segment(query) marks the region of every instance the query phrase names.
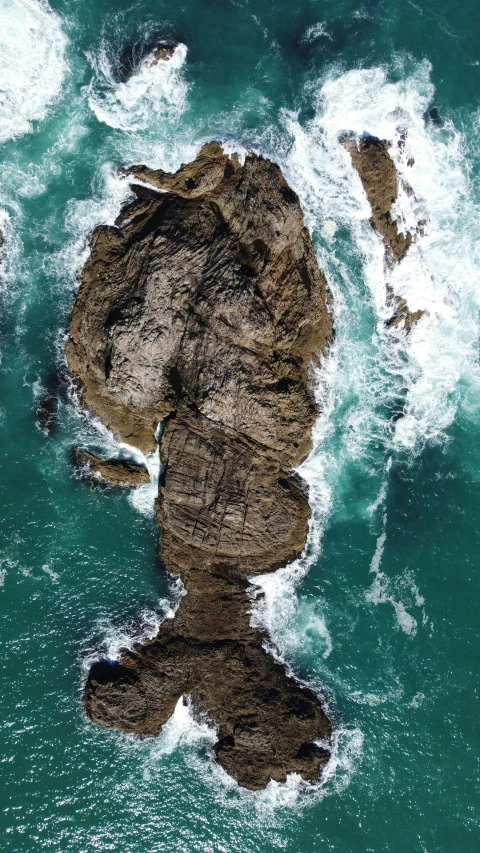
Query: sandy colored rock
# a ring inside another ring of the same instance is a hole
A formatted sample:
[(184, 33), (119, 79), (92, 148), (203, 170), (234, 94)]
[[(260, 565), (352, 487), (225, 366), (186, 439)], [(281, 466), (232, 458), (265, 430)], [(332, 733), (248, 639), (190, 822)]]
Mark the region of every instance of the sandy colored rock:
[(128, 170), (137, 199), (125, 207), (113, 228), (102, 227), (95, 230), (72, 315), (66, 355), (84, 403), (122, 439), (151, 451), (158, 422), (165, 423), (160, 448), (162, 470), (157, 511), (161, 534), (161, 561), (172, 575), (180, 575), (187, 591), (173, 620), (166, 621), (155, 639), (124, 654), (116, 665), (104, 660), (93, 666), (85, 688), (85, 707), (92, 721), (138, 734), (158, 734), (181, 696), (191, 696), (195, 712), (213, 721), (218, 730), (217, 761), (243, 785), (258, 789), (292, 771), (314, 780), (327, 760), (331, 726), (316, 695), (293, 679), (263, 648), (264, 635), (250, 624), (249, 576), (274, 570), (299, 556), (305, 546), (310, 512), (305, 486), (291, 470), (308, 455), (316, 412), (310, 368), (328, 348), (332, 335), (328, 290), (318, 267), (297, 196), (285, 181), (278, 166), (252, 154), (242, 164), (214, 142), (203, 147), (196, 159), (173, 175), (139, 166)]

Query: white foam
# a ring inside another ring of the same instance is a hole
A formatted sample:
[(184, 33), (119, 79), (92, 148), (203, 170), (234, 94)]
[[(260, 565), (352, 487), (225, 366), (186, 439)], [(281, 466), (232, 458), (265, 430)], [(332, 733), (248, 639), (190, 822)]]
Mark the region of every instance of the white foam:
[(123, 205), (134, 197), (130, 187), (128, 178), (120, 173), (110, 162), (103, 164), (99, 170), (97, 181), (99, 188), (97, 194), (92, 198), (69, 201), (67, 205), (66, 226), (74, 236), (71, 242), (67, 244), (59, 254), (57, 261), (59, 269), (71, 284), (75, 286), (77, 277), (91, 252), (88, 243), (88, 237), (97, 225), (113, 225)]
[(60, 575), (52, 569), (48, 564), (46, 564), (42, 566), (42, 571), (49, 576), (53, 583), (58, 583)]
[(179, 577), (172, 581), (170, 589), (171, 599), (160, 598), (155, 608), (143, 610), (138, 621), (133, 624), (115, 625), (108, 617), (99, 619), (96, 626), (96, 633), (102, 638), (101, 643), (84, 656), (82, 663), (82, 674), (85, 679), (93, 663), (100, 659), (107, 658), (112, 661), (118, 661), (124, 651), (133, 649), (134, 645), (143, 643), (154, 638), (158, 633), (163, 622), (167, 619), (173, 619), (181, 599), (187, 593)]
[(324, 37), (331, 41), (332, 37), (328, 32), (326, 28), (326, 24), (324, 22), (320, 22), (307, 28), (302, 38), (302, 41), (307, 42), (312, 42), (316, 40), (321, 37)]
[[(370, 571), (374, 576), (371, 586), (365, 593), (365, 598), (370, 604), (377, 605), (388, 603), (392, 605), (398, 626), (408, 635), (413, 637), (417, 631), (417, 621), (407, 610), (403, 601), (398, 597), (398, 593), (393, 594), (392, 587), (403, 590), (413, 598), (412, 605), (419, 608), (424, 606), (424, 600), (416, 586), (407, 572), (402, 578), (389, 578), (380, 568), (387, 536), (386, 530), (387, 520), (387, 513), (383, 514), (383, 530), (377, 539), (376, 548), (370, 564)], [(425, 623), (425, 612), (423, 612), (423, 620)]]
[(164, 726), (160, 735), (153, 745), (149, 755), (149, 764), (157, 764), (165, 755), (169, 755), (180, 745), (185, 745), (189, 747), (196, 747), (200, 742), (212, 745), (217, 741), (217, 734), (215, 726), (207, 722), (200, 722), (193, 716), (191, 704), (189, 698), (181, 696), (177, 702), (174, 713)]
[(135, 73), (125, 82), (117, 83), (113, 76), (112, 69), (104, 49), (96, 56), (90, 55), (95, 76), (88, 88), (88, 104), (98, 119), (111, 127), (125, 131), (136, 131), (145, 129), (160, 119), (176, 120), (185, 108), (188, 87), (182, 72), (188, 50), (184, 44), (178, 44), (170, 58), (152, 64), (152, 56), (144, 59)]
[(67, 39), (62, 30), (60, 18), (51, 9), (46, 0), (0, 0), (0, 143), (33, 130), (32, 122), (44, 119), (49, 105), (58, 97), (67, 69), (65, 57)]
[(410, 706), (415, 709), (416, 709), (422, 705), (424, 700), (425, 700), (425, 696), (422, 692), (418, 692), (413, 698), (410, 703)]
[(0, 233), (1, 237), (0, 254), (0, 293), (4, 290), (13, 277), (14, 273), (15, 261), (18, 255), (18, 237), (12, 233), (11, 220), (10, 214), (5, 209), (0, 207)]
[(141, 459), (135, 459), (146, 466), (150, 476), (150, 483), (141, 485), (132, 490), (129, 496), (129, 500), (132, 506), (138, 511), (144, 515), (151, 516), (154, 514), (155, 501), (158, 494), (158, 484), (160, 472), (160, 459), (159, 446), (153, 453), (143, 454)]
[(329, 240), (333, 239), (338, 228), (337, 223), (333, 220), (329, 219), (325, 219), (324, 223), (322, 227), (321, 232), (324, 237)]
[[(470, 183), (463, 136), (447, 123), (446, 132), (424, 124), (424, 114), (433, 96), (429, 64), (423, 61), (412, 74), (396, 83), (389, 83), (384, 68), (354, 70), (341, 74), (330, 72), (316, 91), (310, 86), (316, 102), (316, 117), (303, 129), (295, 114), (284, 112), (283, 119), (293, 143), (285, 158), (285, 168), (301, 198), (310, 228), (318, 233), (319, 223), (330, 217), (351, 232), (377, 321), (376, 344), (378, 362), (374, 382), (374, 396), (388, 400), (396, 390), (405, 394), (404, 414), (391, 429), (393, 449), (420, 450), (426, 441), (441, 440), (456, 414), (462, 394), (462, 380), (478, 389), (480, 377), (476, 354), (478, 327), (477, 248), (480, 231), (480, 218)], [(401, 189), (396, 208), (403, 230), (425, 218), (425, 233), (409, 251), (405, 259), (390, 272), (385, 270), (383, 245), (369, 224), (371, 212), (359, 178), (338, 138), (343, 131), (367, 132), (393, 142), (390, 151), (402, 181), (412, 186), (414, 196)], [(405, 297), (411, 311), (422, 309), (427, 312), (407, 336), (403, 331), (387, 331), (384, 324), (393, 311), (386, 306), (387, 283), (399, 297)], [(371, 439), (375, 418), (361, 424)], [(371, 396), (372, 386), (365, 382), (365, 393)], [(405, 148), (397, 145), (406, 131)]]
[(230, 139), (222, 142), (222, 148), (224, 152), (227, 156), (232, 157), (234, 154), (238, 156), (240, 164), (243, 165), (251, 149), (248, 149), (237, 141)]

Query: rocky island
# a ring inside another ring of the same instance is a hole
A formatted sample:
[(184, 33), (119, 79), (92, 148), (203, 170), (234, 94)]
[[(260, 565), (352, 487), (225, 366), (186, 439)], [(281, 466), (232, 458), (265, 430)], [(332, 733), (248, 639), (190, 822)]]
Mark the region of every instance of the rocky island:
[(118, 662), (103, 660), (92, 665), (84, 690), (85, 712), (95, 723), (140, 735), (158, 735), (181, 697), (190, 697), (194, 713), (215, 724), (219, 737), (214, 749), (218, 762), (242, 785), (256, 790), (295, 771), (305, 780), (316, 780), (329, 757), (331, 725), (316, 694), (293, 678), (265, 649), (263, 632), (250, 624), (249, 578), (282, 567), (303, 553), (311, 515), (305, 485), (293, 471), (308, 454), (316, 411), (310, 367), (327, 351), (332, 335), (329, 294), (304, 223), (299, 201), (276, 164), (250, 153), (242, 164), (236, 154), (228, 157), (218, 143), (208, 143), (194, 161), (173, 174), (140, 166), (125, 170), (136, 198), (123, 209), (114, 227), (99, 226), (91, 236), (91, 253), (86, 263), (71, 318), (66, 357), (84, 404), (122, 440), (146, 451), (154, 450), (159, 423), (161, 468), (157, 506), (162, 564), (171, 575), (181, 577), (186, 591), (174, 619), (164, 621), (156, 638), (123, 653)]

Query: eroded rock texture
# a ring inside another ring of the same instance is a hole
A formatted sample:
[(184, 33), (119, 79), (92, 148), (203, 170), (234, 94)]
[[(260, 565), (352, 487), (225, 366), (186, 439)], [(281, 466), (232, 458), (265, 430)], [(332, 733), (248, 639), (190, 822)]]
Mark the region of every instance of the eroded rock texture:
[[(388, 142), (367, 134), (361, 137), (351, 136), (344, 137), (343, 144), (350, 154), (353, 165), (359, 175), (372, 210), (371, 224), (382, 237), (385, 244), (385, 255), (387, 268), (400, 262), (404, 259), (413, 240), (412, 232), (402, 233), (398, 222), (392, 214), (392, 208), (398, 197), (398, 177), (396, 168), (388, 150)], [(423, 310), (411, 311), (405, 299), (394, 294), (392, 288), (387, 285), (387, 301), (393, 310), (392, 316), (386, 324), (389, 328), (401, 326), (408, 332), (412, 327), (424, 314)], [(419, 222), (415, 234), (422, 234), (423, 222)], [(405, 185), (406, 192), (413, 194), (411, 188)], [(411, 159), (408, 164), (414, 165)]]
[(262, 632), (250, 625), (247, 576), (272, 571), (300, 555), (305, 543), (310, 512), (304, 485), (291, 471), (308, 454), (316, 411), (309, 368), (328, 347), (332, 332), (325, 281), (320, 273), (298, 200), (275, 164), (251, 154), (242, 166), (236, 156), (228, 157), (217, 143), (206, 144), (195, 161), (172, 175), (138, 166), (128, 170), (137, 199), (124, 208), (114, 228), (96, 229), (72, 316), (66, 352), (70, 369), (78, 382), (84, 403), (123, 439), (147, 451), (155, 447), (154, 433), (160, 420), (165, 424), (160, 447), (162, 470), (157, 510), (161, 533), (161, 558), (168, 571), (182, 578), (186, 591), (174, 620), (167, 620), (154, 640), (125, 653), (117, 665), (102, 661), (92, 667), (85, 689), (85, 708), (93, 721), (128, 732), (157, 735), (181, 696), (190, 695), (197, 713), (206, 715), (218, 726), (217, 761), (243, 785), (256, 789), (293, 771), (314, 780), (328, 758), (328, 748), (315, 745), (316, 740), (328, 744), (331, 728), (316, 695), (288, 676), (264, 649)]
[(113, 458), (103, 459), (83, 449), (72, 448), (72, 462), (75, 468), (86, 478), (99, 482), (122, 488), (150, 483), (150, 476), (145, 465), (135, 463), (129, 460)]

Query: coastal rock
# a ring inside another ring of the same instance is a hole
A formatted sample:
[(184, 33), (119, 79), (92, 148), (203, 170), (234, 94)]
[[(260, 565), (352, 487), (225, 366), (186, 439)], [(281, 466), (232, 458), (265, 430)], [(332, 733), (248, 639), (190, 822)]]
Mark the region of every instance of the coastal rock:
[(166, 44), (161, 44), (156, 47), (153, 51), (151, 61), (149, 61), (149, 65), (153, 66), (157, 64), (162, 61), (168, 61), (173, 55), (177, 46), (175, 43), (170, 43)]
[[(347, 135), (341, 141), (350, 154), (354, 168), (358, 173), (372, 210), (371, 225), (382, 237), (384, 242), (387, 268), (404, 260), (413, 239), (411, 232), (405, 234), (400, 231), (397, 222), (392, 216), (391, 210), (398, 197), (398, 177), (395, 165), (388, 151), (389, 146), (387, 142), (366, 134), (360, 137)], [(387, 301), (393, 310), (392, 316), (385, 325), (389, 328), (402, 326), (408, 333), (412, 327), (424, 314), (423, 310), (411, 311), (405, 299), (394, 294), (393, 289), (387, 285)], [(409, 185), (404, 182), (403, 186), (407, 195), (413, 195), (413, 191)], [(406, 134), (401, 135), (399, 145), (404, 147)], [(416, 233), (421, 234), (424, 222), (418, 224)], [(406, 164), (413, 167), (415, 161), (411, 157)]]
[(58, 401), (57, 395), (52, 392), (47, 392), (44, 397), (40, 400), (36, 412), (36, 421), (39, 428), (43, 430), (48, 435), (52, 435), (57, 423)]
[(113, 458), (104, 460), (85, 450), (77, 448), (72, 448), (72, 464), (87, 477), (99, 481), (104, 481), (109, 484), (118, 487), (132, 487), (151, 482), (147, 467), (129, 460)]
[(391, 209), (398, 196), (398, 177), (394, 163), (388, 152), (388, 143), (373, 136), (365, 135), (361, 137), (351, 136), (344, 137), (343, 144), (350, 154), (353, 165), (359, 175), (372, 210), (372, 225), (383, 238), (389, 259), (398, 262), (404, 258), (412, 241), (412, 234), (399, 232), (397, 222), (392, 218)]
[(170, 39), (166, 40), (153, 38), (152, 38), (131, 43), (125, 46), (121, 52), (114, 73), (118, 82), (125, 83), (129, 81), (139, 70), (144, 64), (151, 67), (157, 64), (161, 61), (169, 61), (174, 53), (178, 43)]
[(316, 779), (329, 756), (331, 725), (317, 696), (286, 674), (285, 668), (266, 652), (262, 632), (250, 625), (249, 577), (276, 569), (301, 555), (306, 540), (310, 511), (304, 484), (292, 471), (309, 453), (312, 427), (317, 414), (312, 385), (311, 367), (327, 349), (333, 335), (327, 286), (318, 266), (297, 197), (276, 164), (250, 153), (242, 166), (237, 155), (227, 156), (217, 142), (203, 146), (196, 160), (171, 174), (141, 166), (128, 169), (136, 199), (123, 209), (113, 228), (96, 228), (71, 318), (66, 357), (85, 404), (122, 439), (147, 451), (154, 449), (158, 423), (165, 424), (160, 446), (161, 466), (157, 514), (161, 532), (161, 560), (170, 573), (181, 577), (186, 590), (174, 619), (165, 621), (156, 638), (123, 654), (117, 664), (102, 660), (92, 667), (85, 688), (85, 707), (90, 718), (100, 724), (143, 735), (158, 734), (181, 696), (190, 696), (195, 713), (214, 722), (218, 733), (216, 759), (240, 784), (256, 790), (295, 771), (308, 780)]

